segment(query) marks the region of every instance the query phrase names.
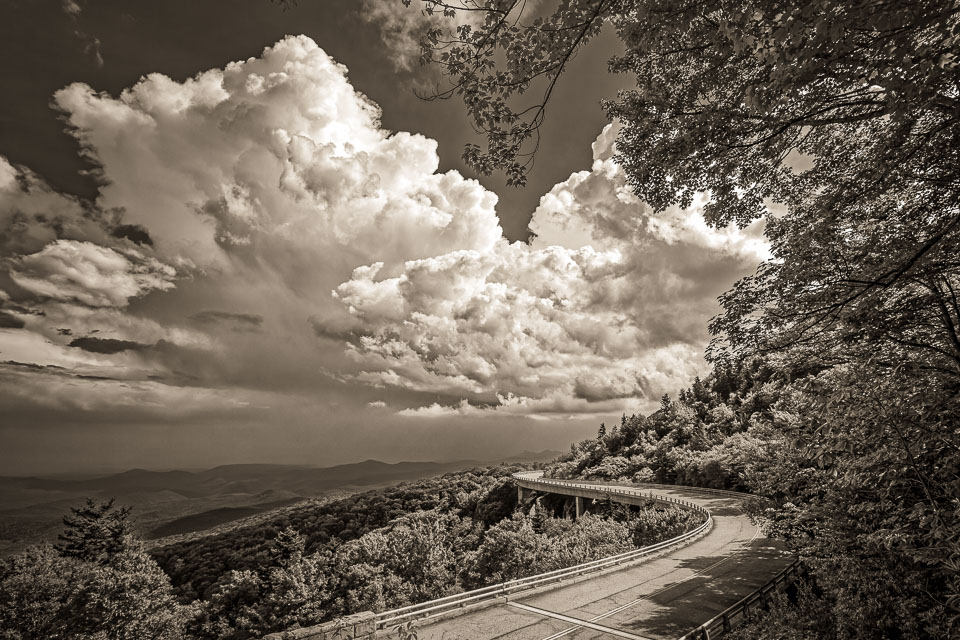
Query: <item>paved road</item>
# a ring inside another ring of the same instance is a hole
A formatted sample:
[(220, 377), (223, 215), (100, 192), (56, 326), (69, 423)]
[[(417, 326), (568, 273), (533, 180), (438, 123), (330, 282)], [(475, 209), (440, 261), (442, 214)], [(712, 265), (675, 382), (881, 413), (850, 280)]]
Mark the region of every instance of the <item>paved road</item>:
[[(711, 531), (696, 542), (640, 564), (529, 596), (519, 594), (506, 603), (466, 612), (454, 618), (434, 621), (426, 618), (416, 626), (418, 640), (580, 640), (608, 638), (674, 639), (705, 622), (759, 587), (790, 563), (791, 559), (777, 542), (765, 538), (742, 511), (739, 499), (679, 487), (674, 489), (653, 489), (654, 494), (679, 498), (702, 505), (712, 513), (715, 524)], [(645, 496), (652, 490), (643, 488)]]

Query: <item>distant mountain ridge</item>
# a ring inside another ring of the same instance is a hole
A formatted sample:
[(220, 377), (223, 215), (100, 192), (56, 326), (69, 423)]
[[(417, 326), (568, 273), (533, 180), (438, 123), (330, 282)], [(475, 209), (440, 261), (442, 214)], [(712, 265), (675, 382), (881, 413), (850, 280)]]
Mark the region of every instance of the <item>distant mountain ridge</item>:
[(115, 498), (119, 504), (131, 505), (138, 530), (147, 538), (198, 531), (305, 499), (390, 485), (463, 469), (506, 462), (551, 460), (560, 454), (553, 451), (525, 452), (501, 461), (402, 462), (388, 463), (373, 459), (328, 467), (273, 464), (229, 464), (198, 471), (130, 469), (119, 473), (73, 479), (61, 477), (18, 477), (0, 476), (0, 554), (14, 552), (28, 543), (54, 539), (60, 528), (62, 516), (87, 497), (98, 499)]

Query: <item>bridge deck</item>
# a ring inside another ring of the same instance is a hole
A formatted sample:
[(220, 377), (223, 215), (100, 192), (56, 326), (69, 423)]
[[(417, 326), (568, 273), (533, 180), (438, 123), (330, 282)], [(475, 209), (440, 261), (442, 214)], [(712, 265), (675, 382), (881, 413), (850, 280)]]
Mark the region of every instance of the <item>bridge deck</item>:
[[(679, 498), (702, 505), (712, 513), (715, 523), (712, 531), (695, 542), (643, 563), (531, 595), (518, 594), (508, 602), (467, 611), (456, 617), (420, 621), (416, 627), (418, 640), (552, 640), (563, 638), (574, 640), (609, 638), (674, 639), (705, 622), (759, 587), (790, 563), (791, 559), (777, 542), (765, 538), (742, 511), (739, 499), (706, 493), (695, 489), (652, 489), (656, 495)], [(652, 491), (644, 488), (643, 495)]]

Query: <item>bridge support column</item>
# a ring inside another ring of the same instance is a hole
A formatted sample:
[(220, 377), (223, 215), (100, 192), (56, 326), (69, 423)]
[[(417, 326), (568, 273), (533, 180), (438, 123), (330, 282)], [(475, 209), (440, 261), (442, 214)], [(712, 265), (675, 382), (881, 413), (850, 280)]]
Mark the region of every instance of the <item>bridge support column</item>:
[(585, 510), (584, 505), (584, 498), (578, 496), (574, 498), (576, 507), (575, 512), (576, 518), (580, 518), (583, 514)]
[(535, 490), (525, 488), (521, 486), (518, 486), (518, 502), (522, 504), (528, 500), (533, 494)]

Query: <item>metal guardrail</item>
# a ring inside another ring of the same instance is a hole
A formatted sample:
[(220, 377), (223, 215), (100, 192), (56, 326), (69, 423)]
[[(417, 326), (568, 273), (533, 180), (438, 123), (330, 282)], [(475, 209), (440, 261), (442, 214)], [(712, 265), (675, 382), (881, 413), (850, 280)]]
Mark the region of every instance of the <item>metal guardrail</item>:
[(773, 578), (758, 589), (702, 625), (682, 636), (679, 640), (712, 640), (729, 631), (739, 622), (749, 619), (754, 608), (758, 606), (766, 606), (771, 592), (776, 590), (780, 585), (796, 578), (800, 571), (800, 560), (796, 559)]
[(643, 495), (640, 490), (623, 487), (613, 487), (606, 485), (591, 485), (555, 480), (541, 479), (542, 472), (521, 472), (513, 475), (515, 479), (549, 488), (557, 486), (571, 486), (616, 495), (624, 495), (644, 497), (675, 504), (701, 512), (707, 517), (703, 523), (690, 531), (663, 542), (593, 561), (524, 578), (520, 578), (486, 587), (425, 602), (375, 614), (374, 619), (376, 628), (381, 629), (391, 625), (401, 625), (422, 617), (430, 617), (535, 588), (574, 577), (607, 569), (623, 563), (633, 561), (695, 538), (712, 526), (713, 520), (708, 511), (699, 505), (668, 496)]
[[(678, 640), (712, 640), (729, 631), (737, 624), (749, 618), (755, 607), (767, 605), (770, 593), (778, 588), (784, 583), (793, 580), (800, 571), (800, 560), (796, 559), (765, 584), (730, 607), (700, 626), (684, 635)], [(764, 498), (750, 494), (718, 489), (711, 489), (696, 487), (689, 487), (699, 493), (709, 493), (724, 497), (743, 499), (751, 498), (765, 500)], [(676, 490), (683, 485), (669, 485), (653, 483), (634, 483), (644, 488)], [(518, 476), (524, 475), (523, 480), (549, 483), (552, 481), (532, 477), (532, 474), (514, 474)], [(590, 483), (563, 483), (581, 487), (590, 487)], [(604, 486), (599, 484), (593, 486)]]
[[(630, 483), (630, 487), (613, 486), (599, 481), (576, 482), (568, 480), (545, 479), (541, 477), (542, 471), (534, 472), (520, 472), (512, 475), (517, 479), (532, 482), (539, 482), (545, 484), (551, 484), (555, 486), (574, 486), (580, 488), (604, 490), (600, 487), (614, 490), (604, 492), (616, 494), (633, 493), (615, 490), (619, 489), (629, 489), (638, 488), (670, 490), (678, 490), (689, 489), (701, 493), (709, 493), (724, 497), (728, 497), (740, 499), (760, 498), (752, 494), (719, 489), (695, 487), (683, 485), (675, 485), (652, 483)], [(677, 501), (666, 496), (659, 497), (655, 498), (667, 501)]]
[(683, 485), (672, 485), (653, 483), (635, 483), (636, 485), (648, 488), (665, 489), (677, 490), (678, 489), (689, 489), (701, 493), (709, 493), (724, 497), (739, 498), (737, 499), (759, 498), (753, 494), (719, 489), (698, 487)]
[[(724, 497), (728, 497), (740, 499), (761, 499), (763, 497), (748, 493), (728, 490), (682, 485), (677, 485), (642, 482), (629, 482), (628, 484), (633, 487), (654, 489), (673, 490), (680, 490), (687, 489), (701, 493), (709, 493)], [(601, 481), (582, 481), (588, 485), (593, 483), (599, 486), (610, 486)], [(520, 473), (543, 473), (542, 472), (522, 472)], [(540, 481), (550, 481), (548, 479)]]

